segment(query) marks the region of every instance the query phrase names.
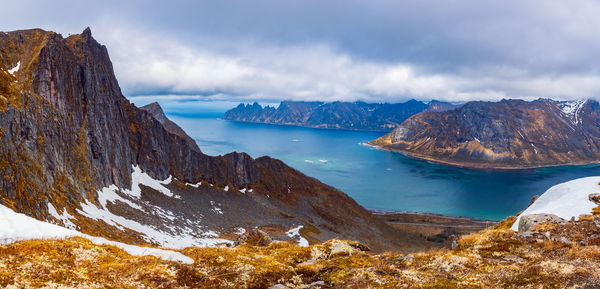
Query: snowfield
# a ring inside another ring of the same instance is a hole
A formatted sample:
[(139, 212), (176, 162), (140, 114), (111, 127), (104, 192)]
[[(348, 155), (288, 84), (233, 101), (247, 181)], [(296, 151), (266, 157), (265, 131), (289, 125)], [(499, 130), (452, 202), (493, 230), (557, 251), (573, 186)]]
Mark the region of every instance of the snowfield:
[(136, 246), (108, 240), (103, 238), (90, 236), (85, 234), (56, 225), (44, 222), (14, 211), (0, 204), (0, 243), (5, 244), (17, 241), (33, 239), (59, 239), (73, 237), (77, 236), (85, 238), (98, 245), (110, 245), (118, 247), (124, 250), (129, 254), (139, 256), (150, 255), (167, 260), (176, 261), (191, 265), (194, 261), (190, 258), (178, 252), (153, 248)]
[(545, 192), (530, 206), (519, 216), (511, 228), (517, 232), (518, 226), (521, 216), (543, 213), (556, 215), (564, 219), (568, 220), (574, 217), (576, 219), (581, 215), (590, 214), (593, 208), (599, 206), (588, 199), (590, 193), (600, 193), (600, 176), (577, 179), (556, 185), (552, 187)]

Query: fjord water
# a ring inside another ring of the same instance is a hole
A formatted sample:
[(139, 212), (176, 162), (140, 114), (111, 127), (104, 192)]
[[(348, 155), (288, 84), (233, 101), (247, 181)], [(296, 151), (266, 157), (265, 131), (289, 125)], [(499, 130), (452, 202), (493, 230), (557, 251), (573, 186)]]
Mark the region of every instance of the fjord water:
[(455, 168), (409, 159), (398, 153), (379, 150), (360, 144), (384, 135), (383, 133), (317, 129), (300, 127), (236, 122), (219, 119), (223, 113), (176, 113), (167, 111), (168, 116), (177, 123), (196, 140), (202, 151), (211, 155), (219, 155), (234, 151), (249, 153), (253, 157), (268, 155), (281, 160), (304, 173), (345, 192), (367, 209), (393, 211), (426, 212), (486, 219), (499, 220), (525, 209), (534, 195), (539, 195), (555, 184), (581, 177), (600, 175), (600, 165), (558, 167), (505, 172), (493, 171), (479, 171)]

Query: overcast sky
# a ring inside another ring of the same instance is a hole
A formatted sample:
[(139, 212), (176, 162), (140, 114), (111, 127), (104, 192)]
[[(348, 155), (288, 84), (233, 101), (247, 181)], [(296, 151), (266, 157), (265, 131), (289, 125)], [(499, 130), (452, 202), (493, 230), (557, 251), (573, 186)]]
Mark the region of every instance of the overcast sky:
[(600, 1), (589, 0), (557, 1), (548, 0), (456, 1), (345, 0), (163, 1), (67, 1), (61, 0), (41, 1), (18, 0), (2, 4), (2, 31), (39, 27), (64, 34), (79, 33), (89, 25), (94, 37), (108, 48), (123, 92), (129, 97), (152, 95), (160, 99), (211, 99), (272, 101), (281, 99), (395, 102), (410, 99), (459, 101), (549, 97), (558, 99), (597, 98), (600, 94)]

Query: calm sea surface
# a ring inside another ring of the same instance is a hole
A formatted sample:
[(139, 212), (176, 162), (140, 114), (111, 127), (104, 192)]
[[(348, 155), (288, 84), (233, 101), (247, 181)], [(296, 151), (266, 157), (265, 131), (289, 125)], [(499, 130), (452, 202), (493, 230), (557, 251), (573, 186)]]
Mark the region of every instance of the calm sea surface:
[(220, 119), (223, 113), (179, 113), (167, 111), (168, 116), (182, 127), (196, 140), (202, 151), (210, 155), (218, 155), (233, 151), (246, 152), (255, 157), (267, 155), (280, 159), (304, 173), (345, 192), (366, 208), (380, 210), (426, 212), (499, 220), (516, 213), (525, 208), (533, 195), (540, 194), (553, 185), (572, 179), (600, 174), (600, 166), (561, 167), (509, 172), (495, 172), (477, 171), (454, 168), (409, 159), (397, 153), (378, 150), (359, 144), (380, 137), (383, 133), (316, 129), (299, 127), (233, 122)]

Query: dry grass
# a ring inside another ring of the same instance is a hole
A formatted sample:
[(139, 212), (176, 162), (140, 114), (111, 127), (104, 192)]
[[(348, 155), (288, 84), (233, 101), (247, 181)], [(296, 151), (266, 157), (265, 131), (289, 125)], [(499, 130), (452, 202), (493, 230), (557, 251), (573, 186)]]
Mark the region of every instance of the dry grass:
[[(305, 248), (280, 241), (267, 246), (244, 245), (234, 248), (188, 248), (180, 251), (195, 260), (194, 264), (188, 265), (165, 261), (150, 256), (142, 257), (131, 256), (116, 247), (95, 245), (84, 239), (22, 241), (0, 247), (0, 287), (5, 288), (124, 288), (268, 288), (276, 284), (282, 284), (290, 288), (307, 288), (312, 282), (323, 281), (322, 285), (311, 288), (335, 288), (585, 288), (600, 285), (600, 248), (596, 243), (594, 235), (600, 235), (600, 229), (588, 219), (557, 226), (546, 224), (538, 227), (529, 235), (520, 235), (510, 230), (511, 219), (494, 227), (463, 237), (455, 250), (436, 250), (405, 256), (398, 253), (370, 254), (357, 243), (335, 240)], [(332, 254), (332, 248), (341, 242), (355, 249), (350, 254)]]

